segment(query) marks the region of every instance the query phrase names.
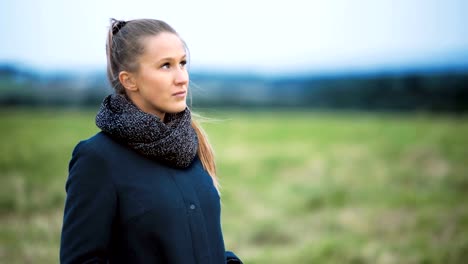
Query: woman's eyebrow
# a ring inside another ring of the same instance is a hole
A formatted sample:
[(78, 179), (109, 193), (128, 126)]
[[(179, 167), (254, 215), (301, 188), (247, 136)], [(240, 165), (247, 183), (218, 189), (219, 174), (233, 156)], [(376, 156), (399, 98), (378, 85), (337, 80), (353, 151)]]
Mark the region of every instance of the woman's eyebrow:
[[(165, 57), (160, 59), (157, 61), (161, 61), (174, 60), (178, 58), (175, 57)], [(181, 56), (180, 55), (180, 59), (182, 59), (186, 58), (186, 54), (185, 54)]]

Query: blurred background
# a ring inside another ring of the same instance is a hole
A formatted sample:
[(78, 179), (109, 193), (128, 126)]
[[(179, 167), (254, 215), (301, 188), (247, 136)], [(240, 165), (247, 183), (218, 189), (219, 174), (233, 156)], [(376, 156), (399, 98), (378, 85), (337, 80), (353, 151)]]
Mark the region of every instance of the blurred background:
[(461, 0), (404, 0), (240, 1), (109, 1), (7, 0), (0, 3), (0, 227), (0, 263), (58, 263), (58, 257), (68, 164), (74, 145), (98, 132), (93, 120), (103, 97), (112, 91), (106, 80), (105, 40), (110, 19), (156, 18), (164, 20), (174, 27), (188, 44), (190, 51), (191, 107), (199, 113), (215, 150), (222, 189), (222, 217), (226, 248), (236, 252), (247, 263), (465, 263), (468, 252), (468, 29), (468, 2)]

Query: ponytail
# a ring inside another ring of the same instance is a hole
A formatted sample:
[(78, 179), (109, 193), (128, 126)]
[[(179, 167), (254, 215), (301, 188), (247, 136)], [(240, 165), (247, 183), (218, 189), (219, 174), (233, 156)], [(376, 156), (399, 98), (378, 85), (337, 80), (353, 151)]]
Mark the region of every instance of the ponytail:
[(192, 126), (196, 133), (198, 138), (198, 155), (201, 161), (204, 168), (208, 173), (211, 177), (214, 185), (219, 194), (220, 192), (220, 185), (218, 180), (216, 176), (216, 167), (213, 150), (209, 142), (206, 134), (200, 125), (196, 121), (192, 120)]

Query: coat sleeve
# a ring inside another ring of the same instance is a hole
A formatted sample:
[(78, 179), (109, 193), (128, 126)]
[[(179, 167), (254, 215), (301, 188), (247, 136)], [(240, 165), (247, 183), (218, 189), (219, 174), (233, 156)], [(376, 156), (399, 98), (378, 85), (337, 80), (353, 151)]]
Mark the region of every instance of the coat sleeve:
[(107, 263), (107, 253), (111, 235), (112, 225), (116, 210), (116, 192), (110, 177), (109, 173), (106, 169), (106, 161), (101, 157), (89, 146), (84, 142), (80, 142), (74, 149), (69, 165), (69, 173), (65, 188), (67, 194), (65, 203), (64, 214), (61, 236), (60, 253), (60, 263)]
[(243, 264), (243, 263), (234, 253), (230, 251), (226, 251), (225, 256), (226, 254), (226, 263), (229, 264)]

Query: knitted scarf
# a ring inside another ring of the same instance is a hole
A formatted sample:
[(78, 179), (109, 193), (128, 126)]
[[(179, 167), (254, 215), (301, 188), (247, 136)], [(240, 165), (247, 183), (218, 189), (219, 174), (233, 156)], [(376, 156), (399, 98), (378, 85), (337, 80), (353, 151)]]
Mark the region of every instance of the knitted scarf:
[(126, 144), (131, 148), (148, 157), (162, 162), (168, 165), (179, 168), (185, 168), (189, 166), (196, 155), (198, 148), (198, 140), (195, 132), (191, 125), (191, 114), (188, 108), (179, 113), (173, 114), (166, 113), (164, 122), (157, 116), (143, 112), (138, 108), (128, 99), (121, 95), (113, 94), (107, 96), (103, 101), (96, 117), (96, 124), (101, 130), (117, 140)]

